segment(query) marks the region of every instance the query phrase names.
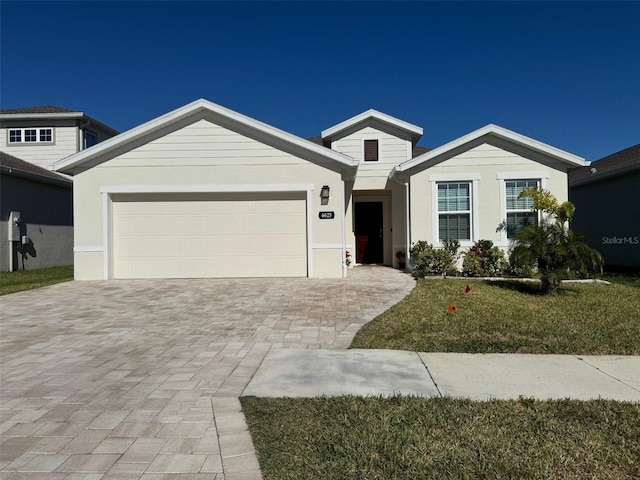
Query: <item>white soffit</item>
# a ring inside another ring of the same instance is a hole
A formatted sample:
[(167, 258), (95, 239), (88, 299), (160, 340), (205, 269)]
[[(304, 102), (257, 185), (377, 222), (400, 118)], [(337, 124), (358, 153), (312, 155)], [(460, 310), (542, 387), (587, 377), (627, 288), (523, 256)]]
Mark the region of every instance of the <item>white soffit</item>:
[(350, 157), (323, 147), (307, 140), (274, 127), (204, 99), (200, 99), (195, 101), (104, 141), (92, 147), (53, 163), (52, 170), (68, 173), (72, 173), (73, 168), (97, 158), (104, 154), (143, 137), (155, 131), (182, 120), (200, 112), (207, 111), (226, 118), (238, 124), (302, 149), (349, 167), (357, 167), (357, 162)]
[(549, 156), (555, 159), (574, 166), (588, 166), (590, 163), (583, 158), (544, 143), (538, 141), (494, 124), (490, 124), (434, 149), (424, 154), (402, 163), (394, 168), (397, 173), (406, 172), (419, 165), (430, 160), (446, 154), (451, 151), (474, 141), (486, 135), (491, 135), (506, 140), (515, 144)]
[(370, 109), (366, 111), (342, 122), (321, 132), (322, 138), (332, 137), (338, 133), (360, 123), (365, 122), (370, 119), (375, 119), (381, 122), (385, 123), (409, 133), (413, 138), (417, 139), (422, 136), (423, 132), (422, 128), (373, 109)]

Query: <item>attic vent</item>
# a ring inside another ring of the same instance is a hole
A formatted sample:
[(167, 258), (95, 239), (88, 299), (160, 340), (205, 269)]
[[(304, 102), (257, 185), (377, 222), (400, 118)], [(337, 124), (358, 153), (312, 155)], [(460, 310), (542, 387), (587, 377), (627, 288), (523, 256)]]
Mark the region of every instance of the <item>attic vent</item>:
[(364, 161), (379, 161), (378, 148), (378, 140), (364, 140)]

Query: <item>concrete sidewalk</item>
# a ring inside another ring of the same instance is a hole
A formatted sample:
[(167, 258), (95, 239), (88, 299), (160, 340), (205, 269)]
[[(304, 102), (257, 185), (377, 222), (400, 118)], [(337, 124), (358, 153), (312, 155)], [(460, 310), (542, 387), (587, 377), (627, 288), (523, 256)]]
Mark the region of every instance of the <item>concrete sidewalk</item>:
[(515, 399), (521, 396), (543, 399), (555, 399), (568, 398), (586, 400), (598, 398), (640, 402), (640, 357), (632, 356), (497, 354), (422, 353), (386, 350), (307, 350), (271, 349), (244, 391), (242, 396), (275, 397), (299, 397), (349, 395), (390, 395), (395, 393), (408, 395), (461, 397), (479, 400), (498, 399)]

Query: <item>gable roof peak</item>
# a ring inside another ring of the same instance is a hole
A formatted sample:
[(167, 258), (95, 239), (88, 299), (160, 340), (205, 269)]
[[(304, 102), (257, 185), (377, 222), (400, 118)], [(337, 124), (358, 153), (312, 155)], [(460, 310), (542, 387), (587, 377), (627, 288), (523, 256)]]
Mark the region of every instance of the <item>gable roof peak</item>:
[(80, 152), (55, 162), (52, 169), (59, 172), (72, 174), (74, 169), (81, 165), (100, 158), (120, 148), (125, 148), (135, 141), (142, 140), (154, 132), (200, 114), (202, 112), (209, 118), (223, 120), (233, 126), (253, 132), (261, 137), (304, 153), (323, 160), (335, 162), (347, 168), (356, 168), (358, 163), (350, 157), (294, 135), (202, 98), (194, 101), (160, 116)]
[(395, 173), (399, 173), (411, 171), (416, 167), (431, 160), (445, 157), (460, 149), (464, 149), (473, 142), (488, 135), (496, 137), (515, 145), (541, 153), (562, 162), (567, 164), (571, 167), (577, 167), (588, 166), (590, 163), (583, 158), (547, 144), (497, 125), (491, 123), (418, 156), (404, 162), (394, 168)]
[(322, 131), (321, 135), (323, 139), (333, 137), (342, 132), (359, 124), (363, 124), (373, 119), (403, 131), (409, 133), (413, 142), (416, 143), (423, 133), (423, 128), (391, 116), (374, 109), (369, 109), (361, 113)]

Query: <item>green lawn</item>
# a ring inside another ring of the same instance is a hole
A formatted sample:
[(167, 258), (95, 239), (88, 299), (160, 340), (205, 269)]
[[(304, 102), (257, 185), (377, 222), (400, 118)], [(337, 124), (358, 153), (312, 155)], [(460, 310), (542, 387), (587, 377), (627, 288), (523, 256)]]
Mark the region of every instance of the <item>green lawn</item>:
[(38, 288), (49, 285), (73, 280), (73, 266), (63, 266), (59, 267), (54, 267), (43, 269), (25, 270), (21, 270), (13, 272), (0, 272), (0, 295)]
[(594, 479), (630, 480), (640, 478), (640, 404), (606, 401), (537, 401), (531, 400), (478, 402), (442, 398), (422, 399), (413, 397), (369, 398), (348, 397), (301, 399), (261, 399), (246, 397), (241, 400), (254, 441), (265, 480), (276, 479)]
[[(265, 479), (616, 479), (640, 479), (640, 404), (612, 401), (575, 401), (497, 400), (485, 402), (445, 398), (360, 398), (262, 399), (247, 397), (241, 399)], [(555, 296), (539, 296), (536, 283), (469, 281), (464, 279), (420, 280), (411, 295), (364, 327), (355, 338), (351, 347), (400, 349), (418, 351), (604, 354), (640, 354), (640, 283), (637, 276), (611, 276), (612, 285), (566, 284)], [(468, 283), (472, 291), (464, 293)]]
[[(616, 284), (564, 284), (558, 294), (546, 296), (537, 294), (537, 284), (512, 281), (493, 282), (458, 279), (426, 279), (419, 281), (410, 295), (361, 329), (354, 339), (351, 348), (382, 348), (431, 352), (577, 354), (611, 354), (640, 355), (640, 292), (632, 280), (626, 279)], [(455, 311), (448, 312), (449, 305), (455, 306)], [(471, 287), (471, 292), (465, 293), (467, 284)]]

